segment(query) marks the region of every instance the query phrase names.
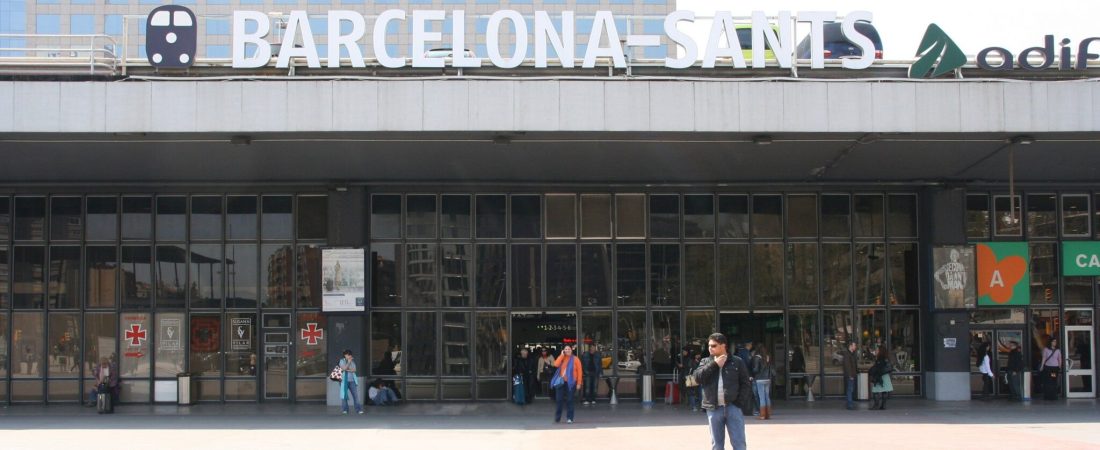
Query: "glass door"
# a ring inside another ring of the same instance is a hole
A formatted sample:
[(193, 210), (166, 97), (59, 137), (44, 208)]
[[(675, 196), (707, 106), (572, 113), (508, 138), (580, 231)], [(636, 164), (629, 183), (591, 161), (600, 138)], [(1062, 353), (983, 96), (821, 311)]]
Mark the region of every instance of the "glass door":
[[(1022, 391), (1022, 373), (1013, 374), (1008, 369), (1009, 357), (1014, 347), (1022, 352), (1023, 330), (995, 330), (996, 342), (996, 357), (991, 367), (995, 374), (995, 380), (994, 387), (996, 396), (1010, 395), (1014, 397), (1019, 397)], [(1021, 361), (1023, 357), (1021, 353)]]
[(1093, 337), (1093, 330), (1091, 326), (1076, 326), (1065, 326), (1066, 337), (1064, 341), (1065, 357), (1067, 361), (1066, 366), (1066, 398), (1090, 398), (1095, 397), (1095, 388), (1093, 358), (1094, 354)]
[(263, 371), (264, 399), (269, 400), (285, 400), (289, 398), (289, 369), (290, 337), (288, 332), (269, 332), (264, 334), (264, 367)]

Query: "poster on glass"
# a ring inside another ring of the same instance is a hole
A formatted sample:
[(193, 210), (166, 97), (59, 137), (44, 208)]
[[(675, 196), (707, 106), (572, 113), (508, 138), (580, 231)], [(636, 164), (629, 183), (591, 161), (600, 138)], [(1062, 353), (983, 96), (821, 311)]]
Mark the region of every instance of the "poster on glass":
[(322, 267), (323, 311), (328, 312), (353, 311), (361, 312), (365, 310), (365, 249), (337, 248), (327, 248), (322, 250)]
[(933, 250), (935, 305), (936, 309), (959, 309), (964, 308), (971, 309), (976, 307), (975, 280), (975, 259), (973, 247), (967, 246), (937, 246)]

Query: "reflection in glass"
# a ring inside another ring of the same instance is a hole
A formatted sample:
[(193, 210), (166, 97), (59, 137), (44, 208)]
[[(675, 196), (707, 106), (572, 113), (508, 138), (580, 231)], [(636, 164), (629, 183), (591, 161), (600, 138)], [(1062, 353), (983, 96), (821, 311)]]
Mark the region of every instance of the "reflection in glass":
[(322, 240), (327, 237), (328, 227), (328, 196), (308, 195), (310, 196), (298, 196), (298, 203), (297, 226), (298, 239), (307, 240)]
[(372, 293), (371, 298), (372, 307), (395, 307), (401, 305), (401, 297), (399, 291), (404, 254), (400, 244), (380, 244), (376, 243), (371, 245), (371, 257), (372, 261), (371, 274)]
[(851, 211), (849, 202), (850, 198), (847, 194), (827, 194), (821, 196), (821, 228), (822, 236), (827, 237), (850, 237), (850, 233)]
[(853, 222), (854, 234), (857, 237), (879, 237), (884, 236), (884, 219), (883, 215), (884, 203), (883, 196), (879, 194), (870, 195), (866, 194), (855, 195), (854, 202), (854, 209), (855, 213)]
[(652, 314), (653, 332), (650, 338), (650, 352), (649, 359), (652, 364), (652, 369), (658, 374), (671, 374), (679, 361), (681, 349), (680, 338), (680, 311), (654, 311)]
[(651, 306), (680, 306), (680, 249), (678, 244), (650, 244), (650, 262), (649, 273), (651, 288)]
[(534, 307), (541, 306), (541, 247), (537, 245), (512, 245), (512, 306), (519, 307)]
[(988, 239), (990, 231), (990, 208), (988, 195), (982, 194), (968, 194), (966, 202), (966, 223), (967, 237), (977, 239)]
[(715, 236), (714, 195), (684, 195), (684, 237), (688, 238), (711, 237)]
[(300, 312), (297, 316), (297, 325), (299, 329), (296, 338), (297, 377), (320, 376), (327, 375), (332, 367), (329, 367), (330, 361), (327, 356), (327, 347), (325, 338), (328, 336), (327, 321), (325, 314), (318, 312)]
[(885, 265), (883, 256), (885, 251), (885, 245), (878, 243), (872, 244), (856, 244), (854, 261), (856, 282), (856, 294), (859, 300), (856, 304), (867, 305), (883, 305), (883, 298), (885, 275)]
[(371, 212), (370, 223), (371, 237), (376, 239), (395, 238), (399, 238), (401, 229), (400, 223), (401, 215), (401, 196), (396, 194), (388, 194), (384, 195), (375, 195), (371, 196)]
[(858, 311), (859, 317), (857, 333), (858, 351), (858, 361), (860, 369), (869, 369), (874, 361), (874, 357), (879, 347), (886, 345), (885, 317), (886, 312), (882, 310), (861, 309)]
[(537, 195), (512, 195), (511, 200), (511, 234), (513, 238), (537, 238), (541, 237), (541, 198)]
[(172, 313), (157, 313), (156, 318), (156, 342), (155, 357), (156, 361), (154, 377), (172, 377), (184, 371), (184, 362), (186, 354), (183, 347), (189, 341), (187, 332), (188, 328), (183, 327), (186, 322), (184, 313), (170, 312)]
[(441, 238), (471, 238), (471, 212), (470, 197), (467, 195), (443, 195), (441, 209)]
[(707, 356), (707, 340), (710, 334), (716, 332), (715, 321), (715, 313), (712, 311), (690, 311), (685, 314), (685, 326), (684, 335), (686, 340), (686, 344), (693, 352)]
[(15, 197), (14, 232), (14, 240), (45, 240), (45, 233), (46, 199), (43, 197)]
[(406, 268), (406, 282), (405, 295), (408, 306), (436, 306), (439, 300), (438, 279), (438, 264), (435, 244), (424, 244), (410, 243), (405, 246), (407, 251)]
[(115, 197), (90, 197), (87, 198), (87, 217), (86, 234), (87, 240), (115, 240), (117, 237), (118, 225), (118, 199)]
[(611, 244), (582, 244), (580, 268), (581, 278), (581, 305), (587, 307), (600, 306), (611, 306), (612, 281)]
[(753, 229), (753, 237), (759, 238), (776, 237), (782, 237), (783, 229), (783, 219), (782, 215), (783, 205), (783, 197), (780, 195), (754, 195), (752, 199), (753, 203), (752, 225)]
[(50, 226), (51, 230), (50, 235), (51, 240), (80, 240), (82, 235), (83, 213), (82, 202), (80, 197), (52, 197), (50, 203), (51, 203)]
[(261, 200), (261, 233), (262, 239), (269, 240), (288, 240), (292, 239), (293, 220), (292, 216), (293, 212), (293, 198), (290, 196), (263, 196)]
[(471, 302), (471, 277), (473, 273), (473, 261), (472, 246), (468, 244), (441, 244), (440, 248), (441, 258), (441, 277), (443, 305), (449, 307), (469, 307)]
[(113, 308), (116, 304), (116, 282), (118, 275), (118, 264), (117, 251), (115, 247), (88, 246), (85, 250), (86, 286), (87, 292), (86, 296), (87, 308)]
[(754, 307), (765, 307), (774, 306), (778, 307), (783, 305), (783, 243), (771, 243), (767, 244), (752, 244), (752, 273), (754, 301)]
[(547, 255), (547, 272), (546, 276), (547, 292), (547, 306), (554, 307), (576, 307), (576, 289), (577, 285), (576, 274), (577, 263), (576, 248), (572, 243), (563, 245), (547, 245), (546, 249)]
[[(791, 395), (800, 396), (806, 395), (816, 380), (813, 376), (820, 373), (821, 344), (818, 340), (820, 334), (818, 330), (818, 311), (791, 311), (789, 315), (790, 332), (789, 337), (790, 349), (788, 365), (791, 375)], [(795, 374), (807, 374), (811, 376), (799, 376)]]
[(843, 373), (842, 365), (843, 361), (843, 353), (847, 348), (847, 344), (852, 337), (853, 328), (850, 311), (838, 310), (827, 310), (823, 312), (822, 345), (824, 350), (825, 368), (825, 373)]
[(675, 195), (651, 195), (649, 203), (649, 236), (653, 238), (676, 238), (680, 237), (679, 228), (679, 196)]
[(617, 297), (619, 306), (645, 306), (646, 283), (645, 244), (620, 244), (616, 246), (617, 272)]
[(995, 235), (1000, 236), (1019, 236), (1022, 234), (1021, 217), (1022, 213), (1021, 209), (1021, 196), (1018, 195), (1011, 198), (1008, 196), (994, 196), (994, 221)]
[(744, 195), (720, 195), (718, 205), (718, 236), (722, 238), (749, 238), (750, 218), (748, 208), (748, 197)]
[(920, 330), (918, 316), (920, 311), (912, 310), (891, 310), (890, 315), (890, 336), (892, 348), (890, 353), (895, 360), (893, 362), (899, 372), (916, 372), (920, 370)]
[(226, 376), (256, 376), (258, 361), (257, 325), (255, 313), (228, 313), (226, 317), (225, 339), (226, 357)]
[(715, 268), (715, 247), (711, 244), (685, 244), (684, 249), (685, 256), (684, 283), (686, 305), (695, 306), (713, 306), (715, 300), (714, 296)]
[(49, 309), (74, 309), (79, 307), (79, 299), (81, 292), (80, 280), (81, 276), (80, 271), (81, 250), (79, 246), (55, 246), (50, 248), (49, 277)]
[(32, 247), (18, 246), (14, 248), (13, 285), (13, 307), (19, 309), (40, 309), (44, 307), (46, 287), (46, 256), (45, 247)]
[(11, 370), (13, 378), (41, 378), (44, 372), (43, 361), (43, 354), (46, 347), (43, 341), (44, 335), (44, 315), (40, 313), (13, 313), (12, 318), (12, 341)]
[(198, 376), (219, 376), (221, 371), (221, 360), (220, 356), (221, 344), (221, 317), (217, 314), (192, 314), (190, 321), (190, 337), (189, 341), (190, 371)]
[(589, 346), (595, 346), (596, 350), (601, 356), (601, 360), (603, 371), (605, 376), (612, 376), (611, 358), (613, 353), (612, 346), (613, 340), (611, 331), (612, 329), (611, 316), (611, 312), (596, 312), (586, 311), (581, 313), (581, 342), (585, 345), (577, 350), (587, 352)]
[(889, 281), (890, 305), (917, 305), (919, 296), (918, 277), (918, 266), (917, 247), (915, 243), (889, 244), (889, 253), (890, 274)]
[(507, 247), (503, 244), (477, 244), (476, 284), (477, 306), (482, 307), (506, 307), (507, 294), (506, 287)]
[(619, 376), (630, 377), (646, 369), (643, 359), (644, 340), (646, 325), (645, 312), (631, 312), (621, 311), (617, 313), (618, 331), (618, 357), (617, 372)]
[(190, 247), (189, 279), (190, 283), (188, 290), (191, 300), (191, 308), (219, 308), (222, 304), (222, 276), (223, 272), (222, 249), (220, 245), (214, 244), (197, 244)]
[(122, 197), (121, 235), (123, 240), (152, 240), (152, 197)]
[(298, 297), (297, 306), (301, 308), (320, 308), (322, 303), (321, 284), (321, 261), (322, 253), (319, 247), (312, 245), (298, 247), (297, 254), (296, 279), (296, 290)]
[(0, 242), (5, 242), (11, 237), (11, 202), (10, 197), (0, 196)]
[(1057, 223), (1057, 197), (1053, 194), (1032, 194), (1027, 196), (1027, 223), (1028, 237), (1057, 237), (1058, 228)]
[[(116, 350), (118, 332), (117, 317), (116, 313), (86, 313), (84, 317), (85, 322), (83, 340), (83, 375), (85, 379), (94, 379), (93, 368), (98, 365), (101, 359), (116, 356)], [(158, 363), (160, 359), (158, 355)]]
[(80, 318), (78, 313), (51, 313), (49, 317), (48, 340), (48, 376), (52, 378), (58, 377), (71, 378), (78, 377), (80, 373)]
[(917, 199), (916, 195), (906, 194), (892, 194), (888, 196), (889, 219), (888, 230), (890, 236), (895, 237), (917, 237)]
[(232, 240), (256, 239), (258, 235), (258, 198), (255, 196), (228, 196), (227, 202), (226, 238)]
[(222, 197), (218, 196), (195, 196), (191, 198), (191, 238), (195, 240), (212, 240), (221, 239), (222, 235), (222, 216), (223, 210)]
[(1066, 276), (1062, 278), (1064, 282), (1063, 289), (1063, 299), (1065, 304), (1070, 305), (1089, 305), (1093, 301), (1092, 297), (1093, 287), (1097, 277), (1076, 277)]
[(787, 264), (788, 270), (786, 271), (787, 293), (790, 305), (818, 305), (817, 268), (817, 244), (787, 244)]
[(11, 278), (9, 259), (9, 250), (5, 247), (0, 247), (0, 309), (6, 309), (9, 307), (11, 300), (11, 295), (8, 284)]
[(408, 376), (426, 376), (437, 375), (436, 357), (437, 341), (439, 334), (436, 328), (436, 314), (432, 312), (408, 312), (409, 335), (417, 337), (405, 345), (407, 350), (403, 358), (407, 364)]
[(435, 195), (406, 195), (406, 237), (411, 238), (434, 238), (436, 230), (436, 222), (437, 218), (436, 211), (436, 199)]
[[(122, 378), (130, 378), (149, 377), (151, 369), (151, 313), (126, 312), (121, 314), (119, 326), (121, 362), (119, 362), (118, 370)], [(192, 372), (197, 368), (201, 371), (210, 367), (201, 364), (196, 364), (196, 357), (194, 353), (202, 350), (202, 345), (193, 341), (190, 346), (193, 354), (192, 361)], [(220, 360), (217, 356), (218, 347), (214, 347), (214, 361), (215, 367), (220, 367)], [(203, 363), (209, 362), (200, 357), (199, 360)], [(217, 330), (212, 336), (218, 336)], [(218, 320), (215, 315), (212, 320)], [(213, 375), (217, 375), (216, 371)]]
[[(581, 238), (611, 238), (611, 196), (607, 194), (581, 194)], [(639, 218), (628, 215), (618, 220), (639, 221), (636, 223), (620, 224), (619, 229), (620, 233), (626, 232), (633, 233), (644, 233), (644, 227)], [(635, 201), (640, 204), (642, 196), (638, 194), (637, 199), (633, 196), (628, 199), (624, 199), (620, 195), (620, 202), (626, 202), (620, 208), (627, 207)], [(637, 212), (628, 208), (628, 211), (620, 211), (628, 214)], [(635, 236), (634, 234), (626, 235), (620, 234), (620, 237)], [(642, 227), (643, 231), (637, 231), (636, 227)], [(641, 205), (642, 211), (644, 215), (644, 205)]]
[(787, 232), (789, 237), (817, 237), (817, 232), (818, 211), (816, 195), (791, 195), (787, 197), (788, 203), (788, 228)]
[[(616, 237), (621, 238), (642, 238), (646, 237), (645, 230), (645, 194), (615, 194), (616, 206), (615, 216), (616, 232)], [(582, 195), (582, 208), (585, 200)], [(582, 231), (584, 220), (582, 215)]]
[(156, 198), (156, 239), (159, 241), (184, 241), (186, 238), (186, 219), (187, 201), (186, 197), (180, 196), (165, 196)]
[(1089, 195), (1062, 195), (1062, 213), (1063, 235), (1068, 236), (1090, 236), (1090, 231), (1089, 222), (1090, 218), (1089, 211)]
[(258, 274), (259, 269), (257, 265), (258, 251), (257, 244), (228, 244), (226, 248), (227, 289), (226, 308), (256, 308), (258, 304)]
[(478, 195), (476, 198), (476, 234), (477, 238), (506, 238), (506, 195)]
[(477, 376), (503, 376), (508, 374), (507, 364), (508, 360), (508, 340), (507, 313), (499, 312), (495, 313), (478, 313), (476, 325), (476, 346), (475, 351)]
[(576, 238), (576, 196), (572, 194), (547, 194), (545, 198), (546, 200), (546, 216), (547, 227), (546, 234), (547, 238)]
[(370, 317), (370, 328), (371, 332), (369, 361), (372, 375), (378, 376), (387, 375), (401, 375), (403, 368), (401, 354), (401, 314), (397, 312), (371, 312)]
[(748, 307), (749, 303), (749, 277), (749, 249), (747, 244), (724, 244), (719, 246), (718, 279), (718, 288), (719, 306), (726, 307)]
[(153, 281), (152, 276), (152, 249), (147, 246), (124, 246), (121, 251), (122, 299), (123, 308), (150, 308), (152, 304)]
[(294, 258), (292, 246), (283, 244), (263, 244), (261, 248), (260, 263), (260, 281), (262, 297), (262, 307), (267, 308), (287, 308), (291, 307), (292, 292), (293, 266)]
[[(472, 368), (470, 349), (470, 313), (466, 312), (442, 312), (443, 368), (443, 376), (470, 376)], [(416, 345), (410, 346), (410, 350), (414, 349)]]
[(1030, 295), (1032, 304), (1058, 304), (1059, 300), (1058, 291), (1058, 254), (1057, 243), (1030, 243), (1029, 247), (1030, 255)]
[(824, 305), (850, 305), (852, 301), (852, 264), (851, 245), (847, 243), (821, 243), (823, 268), (822, 273), (823, 288), (822, 296)]

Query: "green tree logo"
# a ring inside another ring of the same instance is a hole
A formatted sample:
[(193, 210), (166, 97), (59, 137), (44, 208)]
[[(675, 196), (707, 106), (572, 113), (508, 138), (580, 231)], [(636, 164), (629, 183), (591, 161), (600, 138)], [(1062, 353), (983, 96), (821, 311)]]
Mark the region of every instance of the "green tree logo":
[(963, 52), (947, 34), (937, 24), (930, 24), (923, 37), (916, 55), (920, 58), (909, 67), (908, 78), (934, 78), (953, 71), (961, 67), (967, 62), (967, 58)]

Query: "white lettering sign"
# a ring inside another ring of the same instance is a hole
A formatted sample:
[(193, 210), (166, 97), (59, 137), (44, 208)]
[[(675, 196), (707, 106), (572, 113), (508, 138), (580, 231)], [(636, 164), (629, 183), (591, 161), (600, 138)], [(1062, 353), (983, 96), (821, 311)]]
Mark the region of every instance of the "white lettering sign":
[(1076, 265), (1081, 268), (1100, 268), (1100, 256), (1094, 254), (1092, 255), (1080, 254), (1076, 256)]

